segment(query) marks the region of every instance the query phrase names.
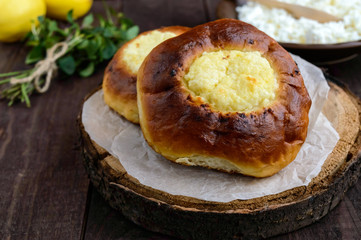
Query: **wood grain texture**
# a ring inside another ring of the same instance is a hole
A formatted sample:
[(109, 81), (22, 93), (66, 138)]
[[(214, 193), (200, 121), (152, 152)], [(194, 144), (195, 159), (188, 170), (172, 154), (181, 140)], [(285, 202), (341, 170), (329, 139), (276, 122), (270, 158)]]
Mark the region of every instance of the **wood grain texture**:
[(359, 55), (355, 58), (349, 61), (329, 66), (326, 65), (321, 67), (325, 68), (328, 73), (336, 78), (343, 83), (355, 94), (360, 98), (361, 98), (361, 55)]
[[(88, 185), (88, 180), (81, 162), (79, 143), (77, 139), (75, 119), (80, 108), (81, 100), (89, 91), (101, 83), (103, 68), (99, 68), (97, 74), (90, 78), (84, 79), (76, 77), (66, 80), (55, 80), (48, 93), (31, 97), (32, 109), (27, 109), (24, 105), (18, 104), (11, 108), (7, 107), (6, 102), (0, 100), (0, 239), (168, 239), (172, 238), (145, 230), (128, 221), (118, 212), (110, 208), (95, 190), (89, 194), (89, 206), (86, 208)], [(168, 0), (124, 0), (124, 4), (119, 0), (108, 0), (109, 5), (122, 10), (139, 25), (142, 31), (166, 25), (180, 24), (192, 26), (202, 23), (208, 19), (205, 11), (211, 11), (217, 0), (172, 1)], [(271, 239), (361, 239), (361, 180), (348, 191), (339, 205), (325, 217), (318, 222), (295, 232), (276, 237)], [(345, 83), (357, 96), (361, 98), (361, 55), (351, 61), (326, 67), (329, 73)], [(0, 73), (25, 68), (24, 60), (27, 50), (22, 44), (0, 44)], [(97, 0), (91, 11), (102, 13), (102, 2)], [(208, 12), (208, 16), (211, 20), (214, 13)], [(206, 10), (203, 1), (209, 2)], [(85, 215), (87, 221), (82, 220)]]
[[(79, 144), (75, 121), (78, 110), (85, 94), (101, 83), (103, 74), (104, 66), (101, 66), (93, 77), (85, 79), (76, 76), (69, 79), (56, 79), (52, 84), (49, 91), (42, 95), (35, 95), (31, 97), (32, 108), (27, 108), (22, 104), (15, 104), (12, 108), (7, 107), (6, 101), (0, 101), (0, 224), (0, 239), (79, 239), (82, 233), (89, 181), (81, 163)], [(0, 42), (0, 73), (29, 68), (24, 64), (25, 56), (29, 49), (20, 43), (6, 44)], [(95, 2), (92, 10), (96, 13), (103, 13), (102, 2)], [(120, 6), (120, 1), (106, 1), (110, 4)]]
[(129, 17), (134, 20), (135, 23), (140, 26), (141, 31), (144, 31), (161, 27), (166, 26), (178, 25), (192, 27), (203, 23), (207, 21), (207, 14), (204, 8), (203, 0), (184, 0), (180, 1), (158, 0), (153, 1), (145, 0), (124, 0), (123, 9), (124, 13)]
[[(65, 238), (70, 239), (79, 238), (81, 231), (85, 207), (87, 189), (89, 184), (85, 172), (82, 168), (74, 122), (83, 94), (100, 82), (96, 78), (88, 80), (88, 86), (73, 78), (65, 81), (54, 82), (49, 92), (41, 96), (35, 96), (31, 99), (33, 107), (29, 108), (17, 103), (13, 108), (8, 108), (5, 101), (0, 102), (1, 121), (0, 130), (0, 181), (1, 185), (0, 192), (0, 236), (4, 239), (42, 239), (46, 238), (55, 239)], [(25, 55), (21, 44), (2, 44), (0, 52), (18, 53), (12, 62), (8, 63), (1, 62), (1, 72), (5, 72), (24, 68), (23, 64)]]
[(217, 7), (221, 0), (203, 0), (203, 2), (205, 6), (205, 8), (208, 14), (206, 15), (209, 17), (209, 21), (215, 20), (217, 19), (216, 12)]
[(100, 240), (121, 239), (150, 239), (167, 240), (176, 239), (171, 237), (147, 230), (135, 224), (109, 206), (109, 204), (105, 202), (104, 198), (94, 189), (91, 192), (91, 202), (95, 202), (90, 207), (89, 212), (89, 216), (86, 230), (84, 239), (96, 239)]
[[(83, 222), (86, 206), (86, 200), (89, 181), (81, 163), (78, 138), (75, 121), (83, 96), (93, 88), (101, 83), (103, 72), (101, 68), (93, 77), (86, 79), (75, 77), (68, 79), (58, 79), (54, 81), (48, 92), (42, 95), (35, 95), (31, 97), (32, 108), (26, 108), (24, 104), (15, 104), (12, 108), (7, 107), (6, 101), (0, 101), (0, 217), (0, 239), (79, 239), (81, 235)], [(0, 48), (0, 73), (28, 68), (24, 63), (26, 54), (29, 49), (20, 43), (6, 44), (1, 43)]]

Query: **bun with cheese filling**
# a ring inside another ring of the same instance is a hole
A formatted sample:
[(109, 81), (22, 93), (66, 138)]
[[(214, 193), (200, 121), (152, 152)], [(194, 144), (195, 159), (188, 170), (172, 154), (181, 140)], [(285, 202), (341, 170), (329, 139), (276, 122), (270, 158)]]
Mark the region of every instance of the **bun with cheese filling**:
[(311, 101), (297, 65), (285, 49), (269, 36), (250, 25), (238, 20), (222, 19), (195, 27), (183, 34), (165, 41), (153, 49), (143, 62), (138, 72), (137, 86), (139, 115), (140, 123), (145, 139), (154, 150), (173, 162), (193, 166), (200, 166), (227, 172), (259, 177), (266, 177), (275, 174), (294, 160), (306, 138), (308, 125), (308, 115)]
[(106, 68), (103, 81), (104, 101), (108, 105), (119, 114), (134, 123), (139, 123), (137, 103), (136, 81), (138, 70), (143, 60), (152, 49), (164, 40), (174, 37), (188, 30), (188, 27), (176, 26), (171, 26), (150, 31), (144, 32), (122, 46), (117, 52)]

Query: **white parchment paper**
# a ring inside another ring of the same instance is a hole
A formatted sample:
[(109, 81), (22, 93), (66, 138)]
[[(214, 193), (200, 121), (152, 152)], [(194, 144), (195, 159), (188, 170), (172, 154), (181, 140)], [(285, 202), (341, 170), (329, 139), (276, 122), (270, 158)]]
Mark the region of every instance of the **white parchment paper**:
[(260, 179), (238, 175), (234, 175), (196, 167), (189, 167), (170, 162), (152, 150), (145, 141), (139, 126), (132, 124), (120, 117), (104, 103), (102, 90), (97, 92), (84, 103), (82, 119), (84, 127), (92, 139), (118, 159), (129, 174), (138, 179), (140, 183), (175, 195), (182, 195), (210, 201), (227, 202), (237, 199), (249, 199), (277, 193), (299, 186), (308, 185), (313, 178), (318, 175), (324, 162), (335, 146), (339, 138), (338, 134), (327, 119), (321, 112), (322, 107), (327, 97), (329, 87), (320, 69), (298, 57), (293, 56), (300, 69), (313, 103), (309, 114), (310, 120), (309, 130), (307, 138), (295, 160), (280, 172), (271, 177)]

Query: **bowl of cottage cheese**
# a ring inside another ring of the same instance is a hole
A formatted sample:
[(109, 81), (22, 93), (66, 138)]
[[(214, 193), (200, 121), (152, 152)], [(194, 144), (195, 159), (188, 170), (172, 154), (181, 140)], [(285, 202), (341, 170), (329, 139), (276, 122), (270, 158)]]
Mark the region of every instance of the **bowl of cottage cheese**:
[[(321, 23), (311, 19), (303, 18), (296, 19), (284, 9), (274, 8), (270, 8), (256, 2), (239, 0), (232, 3), (236, 4), (235, 12), (218, 17), (235, 17), (243, 21), (253, 25), (273, 38), (289, 51), (295, 54), (299, 55), (312, 62), (322, 64), (343, 61), (352, 58), (361, 52), (361, 0), (305, 0), (301, 1), (297, 0), (280, 0), (278, 1), (302, 5), (324, 11), (342, 19), (342, 21), (335, 22)], [(221, 3), (218, 7), (222, 7)]]

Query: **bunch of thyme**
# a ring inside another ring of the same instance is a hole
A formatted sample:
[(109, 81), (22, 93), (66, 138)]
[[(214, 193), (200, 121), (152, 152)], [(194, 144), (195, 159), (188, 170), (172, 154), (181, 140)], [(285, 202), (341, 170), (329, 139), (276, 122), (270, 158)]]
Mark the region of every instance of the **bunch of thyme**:
[[(72, 17), (72, 10), (67, 14), (67, 26), (62, 28), (58, 26), (58, 22), (48, 18), (40, 17), (38, 26), (33, 28), (26, 38), (26, 45), (31, 47), (25, 61), (26, 64), (34, 64), (42, 60), (46, 57), (47, 50), (59, 42), (66, 42), (68, 47), (65, 54), (55, 61), (57, 66), (65, 75), (70, 76), (76, 74), (82, 77), (87, 77), (93, 74), (97, 65), (112, 58), (119, 46), (137, 36), (139, 29), (131, 20), (127, 18), (121, 13), (116, 13), (113, 9), (106, 7), (106, 19), (100, 15), (96, 16), (98, 20), (99, 24), (94, 27), (94, 18), (93, 14), (89, 14), (83, 18), (81, 23), (76, 22)], [(32, 68), (27, 70), (5, 73), (0, 74), (0, 92), (1, 98), (8, 100), (9, 107), (16, 101), (24, 102), (30, 108), (30, 97), (36, 90), (34, 85), (34, 81), (22, 83), (10, 84), (12, 78), (20, 79), (30, 76), (36, 69), (36, 65)], [(40, 84), (44, 83), (44, 79), (40, 79)]]

